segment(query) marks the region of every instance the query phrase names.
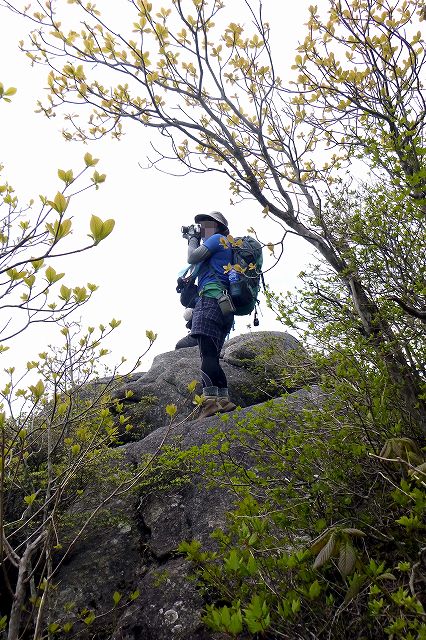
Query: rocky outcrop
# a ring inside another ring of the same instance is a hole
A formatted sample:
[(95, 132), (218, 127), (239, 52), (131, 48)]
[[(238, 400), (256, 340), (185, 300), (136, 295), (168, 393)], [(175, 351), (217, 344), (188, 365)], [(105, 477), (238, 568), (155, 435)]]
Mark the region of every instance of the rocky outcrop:
[[(305, 359), (306, 354), (298, 341), (288, 333), (278, 332), (256, 332), (235, 337), (225, 343), (221, 356), (221, 364), (227, 376), (231, 399), (240, 407), (248, 407), (281, 395), (282, 393), (295, 390), (293, 381), (285, 375), (286, 364), (295, 359)], [(149, 371), (145, 373), (135, 374), (119, 388), (114, 391), (113, 397), (125, 403), (126, 413), (134, 427), (126, 439), (139, 439), (164, 424), (165, 408), (168, 404), (175, 404), (178, 408), (177, 420), (185, 418), (193, 410), (192, 397), (188, 390), (189, 382), (200, 379), (200, 359), (197, 347), (188, 347), (165, 353), (156, 357)], [(202, 389), (198, 382), (195, 393), (202, 394)]]
[[(78, 621), (74, 628), (82, 639), (95, 637), (99, 640), (219, 640), (221, 635), (210, 632), (202, 624), (203, 599), (189, 576), (191, 569), (176, 549), (182, 540), (198, 540), (206, 547), (212, 547), (211, 533), (216, 529), (225, 527), (227, 511), (232, 507), (235, 497), (221, 488), (208, 488), (199, 473), (187, 479), (176, 476), (169, 484), (167, 479), (156, 478), (154, 473), (151, 484), (143, 483), (133, 490), (114, 497), (108, 505), (108, 516), (103, 524), (93, 522), (73, 547), (57, 575), (58, 588), (53, 592), (50, 610), (51, 619), (62, 621), (81, 618), (81, 611), (89, 610), (97, 616), (91, 625)], [(127, 443), (120, 448), (125, 465), (137, 470), (168, 444), (182, 451), (211, 442), (211, 428), (219, 426), (221, 432), (226, 433), (253, 411), (280, 412), (283, 398), (269, 399), (268, 378), (272, 373), (281, 375), (286, 355), (296, 348), (302, 352), (297, 341), (287, 334), (259, 332), (229, 340), (222, 355), (232, 395), (243, 408), (233, 413), (224, 422), (218, 415), (203, 420), (181, 421), (184, 411), (180, 406), (180, 416), (171, 426), (164, 426), (164, 405), (174, 401), (189, 409), (186, 403), (188, 382), (197, 377), (199, 362), (196, 350), (190, 348), (164, 354), (156, 358), (150, 371), (128, 382), (118, 395), (130, 389), (134, 391), (133, 401), (126, 407), (137, 421), (137, 398), (141, 403), (149, 395), (156, 395), (159, 403), (154, 407), (144, 407), (143, 420), (150, 433), (138, 441)], [(321, 403), (322, 392), (314, 386), (309, 389), (292, 390), (286, 398), (285, 421), (294, 422), (305, 407)], [(73, 512), (87, 512), (102, 500), (105, 489), (100, 488), (73, 506)], [(246, 453), (233, 444), (232, 454), (249, 468), (251, 462)], [(113, 605), (114, 591), (123, 597), (117, 607)], [(265, 348), (271, 348), (270, 357), (265, 357)], [(129, 594), (138, 595), (133, 601)]]

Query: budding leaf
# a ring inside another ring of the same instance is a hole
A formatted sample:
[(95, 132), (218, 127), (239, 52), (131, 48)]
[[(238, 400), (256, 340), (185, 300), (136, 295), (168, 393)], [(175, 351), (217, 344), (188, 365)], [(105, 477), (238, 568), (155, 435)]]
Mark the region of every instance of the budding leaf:
[(84, 160), (87, 167), (91, 166), (95, 166), (98, 162), (99, 161), (98, 159), (94, 159), (90, 153), (88, 151), (84, 156)]
[(85, 301), (86, 300), (88, 296), (87, 291), (85, 287), (76, 287), (73, 289), (74, 299), (76, 303), (81, 303)]
[(62, 193), (58, 192), (55, 197), (53, 201), (48, 201), (48, 204), (60, 214), (64, 213), (68, 205), (68, 201), (64, 196)]
[(68, 302), (70, 298), (72, 293), (71, 289), (67, 287), (64, 285), (62, 285), (60, 289), (60, 293), (59, 297), (66, 302)]
[(34, 385), (30, 385), (30, 390), (32, 393), (35, 401), (39, 400), (44, 393), (45, 389), (44, 385), (41, 379)]
[(94, 240), (94, 244), (96, 245), (107, 237), (112, 231), (115, 225), (115, 221), (113, 219), (109, 219), (103, 222), (98, 216), (92, 215), (90, 223), (91, 234), (88, 235)]
[(42, 267), (44, 263), (44, 259), (34, 259), (30, 261), (33, 267), (36, 271), (40, 269)]
[(189, 392), (192, 393), (194, 392), (197, 385), (197, 381), (196, 380), (192, 380), (187, 386)]
[(172, 418), (176, 413), (177, 411), (177, 407), (175, 404), (171, 404), (166, 406), (166, 412), (168, 416)]
[(58, 274), (53, 267), (49, 266), (45, 271), (45, 276), (49, 284), (53, 284), (54, 283), (60, 279), (66, 274), (64, 273), (60, 273)]
[(62, 170), (58, 168), (58, 177), (68, 185), (73, 181), (73, 172), (71, 169), (67, 171)]

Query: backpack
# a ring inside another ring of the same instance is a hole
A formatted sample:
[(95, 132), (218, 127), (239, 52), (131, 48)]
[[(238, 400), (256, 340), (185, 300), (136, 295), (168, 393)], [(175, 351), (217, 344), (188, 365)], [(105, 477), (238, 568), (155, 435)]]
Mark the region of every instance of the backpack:
[(236, 309), (235, 315), (241, 316), (251, 314), (258, 302), (258, 298), (261, 280), (265, 288), (263, 279), (262, 268), (263, 263), (262, 246), (256, 239), (250, 236), (242, 236), (234, 239), (232, 243), (234, 268), (229, 273), (229, 292)]
[(176, 290), (180, 295), (180, 301), (183, 306), (187, 308), (194, 308), (199, 296), (198, 295), (198, 288), (195, 282), (199, 269), (198, 264), (194, 269), (194, 265), (189, 265), (178, 277)]

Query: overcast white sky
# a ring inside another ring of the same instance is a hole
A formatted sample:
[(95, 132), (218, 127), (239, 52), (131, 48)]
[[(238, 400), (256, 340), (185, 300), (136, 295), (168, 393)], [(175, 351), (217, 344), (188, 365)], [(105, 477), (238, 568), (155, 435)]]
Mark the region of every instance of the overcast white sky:
[[(24, 38), (30, 25), (0, 7), (0, 81), (6, 86), (15, 86), (18, 90), (11, 104), (0, 103), (0, 160), (5, 166), (2, 177), (12, 183), (22, 203), (43, 193), (51, 198), (62, 185), (57, 177), (57, 168), (77, 170), (87, 150), (100, 159), (98, 170), (107, 174), (107, 180), (99, 190), (83, 194), (73, 206), (76, 242), (86, 234), (91, 213), (116, 220), (116, 227), (112, 235), (97, 248), (53, 266), (61, 271), (66, 270), (65, 284), (82, 285), (89, 281), (100, 286), (91, 302), (81, 310), (84, 325), (107, 323), (113, 316), (123, 322), (109, 342), (113, 355), (112, 362), (124, 356), (132, 362), (146, 347), (145, 329), (153, 329), (159, 336), (149, 356), (140, 368), (146, 371), (154, 355), (173, 349), (177, 340), (186, 334), (181, 306), (175, 291), (177, 274), (186, 262), (186, 242), (181, 238), (180, 226), (191, 223), (196, 213), (219, 209), (228, 218), (233, 235), (242, 235), (253, 225), (266, 243), (278, 238), (281, 230), (271, 222), (263, 221), (259, 205), (252, 201), (230, 207), (230, 196), (225, 179), (215, 174), (186, 176), (179, 178), (140, 168), (137, 162), (144, 163), (152, 134), (141, 127), (132, 127), (119, 143), (110, 139), (87, 145), (65, 142), (60, 133), (62, 123), (58, 118), (49, 120), (34, 112), (36, 100), (42, 96), (47, 74), (46, 68), (31, 67), (28, 59), (18, 50), (18, 41)], [(264, 12), (270, 19), (274, 39), (282, 45), (280, 68), (289, 68), (294, 58), (297, 41), (304, 38), (309, 0), (264, 0)], [(267, 275), (267, 281), (276, 292), (294, 288), (298, 274), (308, 259), (308, 245), (302, 241), (294, 240), (288, 243), (281, 263)], [(8, 358), (26, 361), (33, 358), (49, 342), (55, 341), (55, 333), (51, 328), (30, 330), (18, 339), (9, 355), (4, 355), (1, 365), (6, 366)], [(259, 330), (282, 329), (263, 301)], [(234, 335), (247, 331), (248, 317), (237, 318)], [(162, 263), (158, 258), (159, 247), (169, 257)], [(115, 6), (126, 0), (114, 0)], [(229, 17), (237, 22), (238, 15)], [(267, 266), (271, 263), (265, 254)]]

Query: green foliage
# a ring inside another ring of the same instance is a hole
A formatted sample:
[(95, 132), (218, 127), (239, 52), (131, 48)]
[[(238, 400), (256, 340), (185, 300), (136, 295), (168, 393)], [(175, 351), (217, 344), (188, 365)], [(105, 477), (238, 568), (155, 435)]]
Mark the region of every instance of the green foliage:
[[(106, 238), (112, 231), (115, 224), (115, 220), (109, 219), (103, 222), (98, 216), (92, 215), (90, 225), (91, 232), (90, 236), (93, 240), (95, 245)], [(99, 175), (95, 183), (103, 182), (105, 178), (101, 181)]]
[[(51, 293), (66, 274), (57, 272), (50, 262), (58, 255), (58, 245), (66, 241), (72, 230), (71, 217), (64, 218), (75, 196), (86, 187), (76, 186), (87, 169), (98, 162), (86, 153), (85, 166), (75, 177), (72, 170), (58, 170), (58, 176), (66, 186), (51, 199), (41, 195), (42, 208), (38, 213), (33, 211), (34, 202), (23, 208), (9, 183), (0, 186), (0, 249), (4, 276), (0, 291), (0, 309), (3, 319), (0, 340), (11, 340), (34, 322), (51, 322), (56, 324), (64, 344), (41, 351), (36, 359), (28, 361), (23, 373), (16, 366), (6, 369), (0, 392), (0, 507), (1, 561), (15, 606), (1, 618), (1, 629), (8, 627), (9, 637), (17, 637), (22, 632), (57, 636), (72, 629), (73, 623), (50, 622), (46, 629), (43, 611), (54, 588), (52, 577), (90, 521), (95, 526), (108, 517), (107, 504), (118, 489), (124, 491), (138, 481), (138, 474), (125, 468), (114, 448), (119, 444), (120, 432), (133, 429), (118, 403), (111, 400), (111, 392), (120, 383), (117, 366), (111, 370), (101, 365), (109, 351), (102, 344), (121, 322), (113, 318), (107, 327), (89, 327), (84, 332), (80, 325), (67, 319), (70, 314), (90, 299), (98, 287), (90, 282), (85, 286), (69, 287), (61, 283), (58, 298), (52, 298)], [(115, 222), (94, 217), (90, 223), (94, 242), (80, 248), (60, 247), (60, 255), (71, 255), (93, 247), (111, 233)], [(28, 581), (16, 581), (18, 565), (27, 575), (32, 574), (30, 597)], [(88, 611), (83, 618), (85, 625), (93, 624), (95, 613)], [(83, 505), (77, 511), (78, 515), (70, 516), (69, 508), (78, 504)], [(98, 174), (91, 180), (97, 185), (106, 179)], [(107, 376), (102, 384), (92, 381), (101, 375)], [(91, 486), (96, 486), (96, 495), (91, 494)], [(8, 347), (1, 345), (0, 351), (4, 353)], [(76, 191), (67, 191), (72, 184)], [(32, 566), (38, 566), (34, 576)]]
[(4, 100), (6, 102), (11, 102), (10, 96), (16, 95), (17, 89), (13, 87), (9, 87), (8, 89), (5, 89), (3, 84), (0, 81), (0, 100)]
[[(205, 622), (210, 629), (236, 637), (243, 633), (250, 637), (296, 637), (301, 625), (314, 637), (341, 639), (349, 626), (354, 637), (388, 638), (423, 637), (424, 613), (421, 596), (422, 569), (416, 559), (422, 542), (418, 535), (425, 525), (425, 486), (418, 487), (414, 480), (400, 478), (400, 488), (395, 489), (395, 477), (384, 474), (380, 457), (373, 454), (381, 447), (380, 441), (400, 417), (384, 409), (391, 398), (382, 399), (381, 430), (365, 429), (370, 406), (362, 403), (356, 386), (335, 385), (333, 395), (329, 389), (335, 380), (332, 366), (328, 379), (323, 357), (321, 361), (323, 383), (328, 392), (315, 393), (316, 402), (294, 412), (292, 396), (257, 407), (246, 418), (237, 420), (236, 428), (217, 429), (209, 447), (192, 451), (215, 485), (230, 487), (240, 498), (236, 509), (229, 514), (229, 530), (214, 532), (216, 551), (204, 551), (198, 542), (183, 542), (179, 548), (194, 564), (197, 580), (206, 600)], [(412, 594), (409, 580), (418, 586)], [(391, 418), (391, 423), (386, 427), (383, 420)], [(245, 463), (240, 464), (242, 450)]]
[[(87, 287), (69, 287), (62, 283), (59, 294), (55, 297), (56, 283), (65, 277), (65, 273), (58, 273), (51, 263), (55, 257), (75, 254), (88, 250), (106, 238), (111, 232), (114, 226), (114, 220), (102, 221), (94, 215), (91, 222), (92, 242), (84, 246), (72, 246), (68, 243), (72, 230), (72, 216), (64, 217), (79, 193), (91, 187), (83, 183), (88, 166), (86, 161), (85, 167), (74, 175), (73, 170), (58, 170), (58, 176), (66, 185), (51, 199), (40, 195), (42, 205), (38, 212), (33, 200), (27, 206), (21, 204), (12, 186), (6, 181), (0, 185), (0, 256), (2, 263), (2, 272), (6, 274), (0, 286), (0, 312), (3, 318), (0, 340), (4, 342), (16, 336), (33, 322), (55, 322), (65, 318), (78, 307), (88, 301), (96, 289), (95, 285), (87, 282)], [(45, 266), (44, 275), (40, 270)]]
[[(1, 392), (4, 410), (0, 415), (2, 453), (1, 462), (2, 531), (4, 536), (3, 554), (9, 565), (32, 560), (41, 566), (32, 585), (30, 601), (35, 607), (27, 607), (29, 594), (17, 584), (15, 598), (22, 605), (10, 614), (9, 627), (33, 629), (53, 590), (57, 589), (53, 576), (89, 523), (93, 529), (122, 525), (121, 518), (109, 512), (109, 503), (118, 491), (130, 490), (140, 479), (146, 468), (139, 470), (130, 469), (123, 463), (121, 451), (115, 448), (119, 442), (119, 426), (129, 427), (121, 405), (110, 398), (114, 389), (123, 384), (116, 367), (112, 372), (102, 366), (102, 358), (109, 352), (101, 345), (120, 322), (112, 321), (108, 329), (102, 324), (97, 331), (90, 326), (84, 334), (77, 323), (64, 324), (60, 332), (65, 344), (39, 354), (39, 359), (27, 363), (27, 373), (15, 380), (15, 368), (8, 370), (9, 381)], [(88, 610), (67, 621), (52, 621), (47, 631), (52, 635), (69, 632), (77, 623), (94, 624), (98, 614)], [(127, 597), (117, 591), (112, 594), (113, 608), (126, 606), (140, 595), (135, 591)], [(25, 376), (39, 376), (37, 383), (24, 386)], [(15, 578), (12, 572), (8, 579), (13, 588)], [(23, 550), (20, 557), (12, 548)]]

